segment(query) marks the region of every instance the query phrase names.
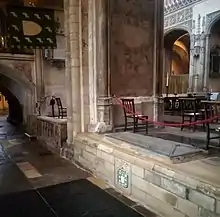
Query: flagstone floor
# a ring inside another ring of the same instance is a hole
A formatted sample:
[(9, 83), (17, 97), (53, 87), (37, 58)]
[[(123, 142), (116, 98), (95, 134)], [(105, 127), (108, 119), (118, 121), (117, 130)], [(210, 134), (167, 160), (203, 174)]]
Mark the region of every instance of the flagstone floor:
[(74, 165), (47, 150), (37, 142), (31, 142), (24, 138), (21, 128), (19, 130), (4, 121), (4, 119), (0, 119), (0, 201), (1, 207), (0, 212), (0, 216), (9, 217), (15, 216), (18, 217), (37, 217), (41, 216), (48, 217), (95, 217), (139, 217), (143, 216), (152, 217), (156, 217), (156, 215), (147, 210), (110, 188), (101, 180), (91, 177), (89, 173), (78, 168)]

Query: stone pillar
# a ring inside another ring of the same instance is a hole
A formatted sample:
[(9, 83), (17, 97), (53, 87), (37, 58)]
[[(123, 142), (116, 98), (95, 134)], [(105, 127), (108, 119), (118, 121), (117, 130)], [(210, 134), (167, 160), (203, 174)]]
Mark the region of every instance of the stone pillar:
[(89, 90), (90, 98), (90, 119), (89, 132), (105, 132), (111, 130), (112, 126), (111, 103), (111, 98), (109, 97), (108, 86), (108, 37), (108, 1), (104, 0), (100, 0), (92, 1), (94, 0), (89, 0), (89, 9), (88, 13), (89, 27), (89, 74), (89, 82), (90, 92)]
[(79, 19), (80, 9), (79, 0), (70, 0), (65, 2), (65, 18), (68, 20), (65, 20), (66, 26), (66, 46), (69, 47), (67, 51), (66, 70), (67, 97), (68, 107), (69, 105), (68, 114), (68, 143), (72, 142), (73, 137), (75, 137), (77, 133), (81, 132), (81, 108), (80, 85), (80, 41), (79, 32), (80, 26)]
[(159, 0), (155, 0), (154, 17), (154, 21), (155, 19), (154, 28), (154, 57), (153, 80), (154, 83), (153, 88), (154, 108), (153, 115), (154, 113), (154, 121), (163, 121), (163, 113), (164, 115), (163, 108), (163, 101), (161, 97), (162, 96), (163, 88), (163, 48), (163, 35), (164, 27), (163, 23), (164, 19), (163, 6), (164, 8), (163, 2)]
[(36, 76), (36, 96), (37, 102), (41, 102), (43, 99), (45, 95), (44, 81), (43, 68), (43, 59), (42, 50), (40, 49), (36, 49), (35, 52), (35, 66), (36, 74), (35, 72)]
[(188, 92), (192, 92), (193, 90), (193, 85), (194, 69), (194, 51), (195, 39), (195, 35), (193, 35), (195, 34), (191, 35), (190, 40), (190, 57), (189, 72), (188, 90)]
[(90, 118), (89, 131), (93, 131), (92, 128), (96, 127), (97, 119), (97, 93), (96, 95), (97, 81), (96, 79), (97, 75), (97, 53), (96, 44), (99, 40), (96, 40), (97, 36), (97, 32), (96, 27), (97, 27), (96, 22), (96, 6), (98, 1), (88, 0), (88, 35), (89, 33), (88, 42), (88, 49), (89, 69), (89, 108)]
[(65, 47), (66, 51), (65, 68), (65, 83), (67, 98), (67, 142), (68, 144), (72, 144), (73, 140), (73, 125), (72, 120), (73, 122), (72, 115), (72, 79), (70, 67), (71, 67), (70, 60), (71, 62), (70, 52), (70, 48), (69, 21), (69, 1), (71, 0), (64, 0), (64, 11), (65, 23), (64, 21), (65, 29), (65, 33), (66, 43)]
[(97, 40), (97, 51), (98, 49), (97, 56), (97, 110), (97, 118), (99, 123), (102, 123), (103, 127), (102, 126), (102, 131), (108, 131), (112, 130), (113, 125), (112, 120), (112, 101), (110, 95), (109, 87), (108, 70), (108, 21), (109, 21), (108, 17), (109, 1), (103, 0), (98, 0), (99, 4), (97, 6), (97, 24), (98, 26), (97, 37), (102, 40)]
[(164, 74), (166, 77), (167, 73), (170, 75), (171, 75), (172, 69), (172, 48), (168, 49), (168, 47), (165, 51), (165, 56), (166, 58), (165, 62), (166, 60), (165, 65), (165, 74)]
[(203, 91), (204, 75), (205, 67), (204, 63), (205, 65), (205, 37), (203, 33), (202, 33), (201, 37), (201, 41), (200, 45), (201, 43), (200, 54), (200, 65), (199, 74), (198, 87), (198, 91)]
[(205, 63), (204, 76), (203, 80), (204, 78), (203, 87), (203, 91), (209, 91), (208, 88), (209, 90), (208, 83), (209, 78), (210, 62), (210, 35), (206, 35), (205, 44)]

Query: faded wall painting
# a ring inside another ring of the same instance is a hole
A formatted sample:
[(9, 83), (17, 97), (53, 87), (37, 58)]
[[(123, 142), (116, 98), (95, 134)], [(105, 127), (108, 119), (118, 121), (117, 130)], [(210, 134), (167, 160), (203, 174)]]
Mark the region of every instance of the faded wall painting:
[(111, 93), (121, 96), (151, 96), (153, 91), (153, 54), (154, 32), (154, 0), (110, 0), (110, 59), (111, 81)]

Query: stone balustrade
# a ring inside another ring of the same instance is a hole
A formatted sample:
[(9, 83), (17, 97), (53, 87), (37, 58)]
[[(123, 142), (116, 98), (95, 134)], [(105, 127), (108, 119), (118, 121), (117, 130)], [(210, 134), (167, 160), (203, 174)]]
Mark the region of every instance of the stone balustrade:
[(37, 139), (41, 141), (46, 143), (45, 145), (50, 149), (51, 149), (56, 152), (59, 152), (63, 145), (63, 143), (65, 143), (67, 139), (67, 119), (59, 119), (50, 117), (33, 115), (28, 118), (28, 125), (27, 127), (29, 134), (34, 135), (38, 138)]

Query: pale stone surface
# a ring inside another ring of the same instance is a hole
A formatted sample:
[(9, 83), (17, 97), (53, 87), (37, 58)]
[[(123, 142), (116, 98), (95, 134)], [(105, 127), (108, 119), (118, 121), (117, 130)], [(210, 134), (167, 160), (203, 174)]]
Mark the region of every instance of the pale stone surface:
[(188, 196), (189, 200), (198, 205), (205, 208), (206, 209), (213, 211), (215, 210), (215, 200), (212, 198), (201, 193), (194, 190), (190, 190)]
[(115, 160), (114, 156), (105, 152), (101, 151), (102, 150), (97, 150), (97, 156), (111, 163), (112, 164), (114, 164)]
[(97, 148), (93, 146), (94, 147), (92, 147), (88, 145), (86, 147), (86, 151), (94, 155), (97, 155)]
[(186, 217), (185, 214), (182, 213), (178, 211), (171, 206), (170, 206), (166, 203), (158, 199), (151, 195), (147, 194), (146, 195), (145, 200), (145, 204), (152, 209), (158, 211), (156, 212), (162, 216), (167, 217)]
[(199, 217), (220, 217), (220, 215), (205, 209), (200, 207), (199, 210)]
[(87, 165), (92, 168), (94, 167), (95, 160), (96, 158), (97, 157), (92, 154), (84, 150), (83, 153), (83, 155), (82, 155), (84, 159), (85, 159), (90, 162), (90, 165)]
[(172, 194), (165, 190), (152, 184), (148, 183), (147, 186), (147, 188), (146, 193), (147, 193), (160, 200), (173, 206), (176, 206), (177, 202), (177, 198), (179, 198), (173, 194)]
[(164, 167), (157, 165), (155, 165), (153, 169), (153, 170), (166, 176), (169, 177), (173, 178), (175, 173), (174, 171)]
[(161, 178), (161, 187), (179, 196), (183, 198), (186, 198), (186, 187), (176, 182), (169, 180), (165, 178)]
[(146, 181), (140, 177), (137, 176), (133, 174), (132, 177), (132, 186), (134, 186), (134, 187), (139, 189), (145, 192), (147, 192), (147, 183), (148, 185), (147, 181)]
[(132, 173), (136, 175), (137, 176), (142, 177), (140, 178), (144, 178), (144, 169), (140, 167), (133, 165), (132, 166)]
[(177, 180), (181, 183), (183, 183), (183, 184), (188, 186), (194, 189), (196, 189), (197, 186), (199, 181), (197, 181), (197, 180), (185, 175), (186, 174), (178, 173), (175, 172), (174, 176), (172, 177)]
[(220, 201), (218, 199), (216, 202), (216, 211), (219, 215), (220, 213)]
[(178, 198), (177, 201), (176, 208), (181, 211), (181, 212), (186, 214), (187, 216), (192, 217), (197, 217), (198, 215), (199, 209), (197, 205), (187, 200), (180, 198)]
[(131, 163), (134, 164), (135, 158), (135, 157), (131, 155), (126, 153), (127, 152), (122, 152), (116, 149), (113, 151), (113, 155), (118, 158), (121, 159), (122, 159)]
[(161, 177), (158, 175), (152, 172), (145, 170), (145, 172), (144, 179), (151, 183), (156, 185), (159, 186), (161, 185)]
[(110, 154), (111, 153), (113, 152), (113, 148), (105, 146), (106, 145), (99, 144), (97, 148), (102, 151)]
[(144, 204), (145, 202), (146, 193), (133, 185), (132, 184), (131, 191), (131, 196), (137, 200)]

